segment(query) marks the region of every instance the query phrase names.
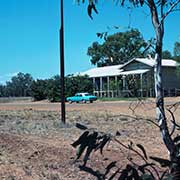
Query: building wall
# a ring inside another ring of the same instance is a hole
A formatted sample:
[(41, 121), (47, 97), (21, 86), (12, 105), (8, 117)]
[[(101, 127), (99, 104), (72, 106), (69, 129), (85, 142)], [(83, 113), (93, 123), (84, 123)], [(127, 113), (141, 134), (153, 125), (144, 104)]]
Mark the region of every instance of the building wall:
[[(117, 85), (117, 89), (112, 88), (110, 84), (111, 81), (115, 81), (115, 77), (114, 76), (110, 77), (101, 77), (102, 81), (101, 80), (102, 84), (100, 82), (100, 77), (96, 78), (95, 79), (96, 88), (93, 89), (97, 92), (99, 92), (100, 97), (106, 96), (110, 97), (123, 96), (123, 91), (134, 89), (133, 88), (138, 90), (140, 96), (147, 96), (151, 97), (155, 95), (154, 88), (154, 68), (145, 64), (138, 62), (134, 61), (129, 64), (123, 68), (125, 70), (123, 71), (128, 71), (142, 69), (149, 69), (151, 70), (141, 75), (140, 74), (124, 76), (116, 76)], [(164, 90), (164, 95), (167, 96), (173, 96), (178, 94), (175, 94), (171, 93), (171, 90), (176, 91), (175, 89), (180, 89), (180, 77), (177, 75), (175, 67), (162, 67), (162, 79)], [(126, 86), (130, 80), (133, 78), (137, 78), (137, 82), (130, 87), (129, 85), (124, 87), (124, 81)], [(107, 78), (109, 78), (109, 88), (107, 87), (108, 82)], [(112, 91), (116, 94), (114, 95), (110, 95)], [(180, 95), (180, 90), (179, 93)]]
[(175, 67), (163, 67), (162, 70), (162, 79), (164, 88), (170, 89), (173, 88), (171, 89), (175, 88), (180, 89), (180, 76), (177, 75), (177, 72)]
[(135, 61), (131, 62), (131, 63), (124, 67), (122, 68), (126, 71), (134, 70), (141, 69), (150, 69), (151, 67), (145, 64)]

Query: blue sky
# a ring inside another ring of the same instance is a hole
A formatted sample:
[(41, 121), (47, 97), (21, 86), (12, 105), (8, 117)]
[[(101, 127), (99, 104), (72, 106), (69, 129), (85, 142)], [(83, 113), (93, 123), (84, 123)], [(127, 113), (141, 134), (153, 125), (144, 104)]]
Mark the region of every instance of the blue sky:
[[(48, 78), (59, 73), (59, 28), (60, 24), (59, 15), (60, 13), (59, 0), (1, 0), (0, 11), (0, 83), (3, 83), (19, 72), (30, 73), (35, 78)], [(117, 24), (122, 27), (121, 31), (127, 30), (126, 28), (129, 24), (129, 16), (127, 10), (119, 7), (110, 2), (108, 4), (106, 0), (99, 1), (98, 7), (99, 15), (94, 14), (94, 19), (93, 21), (87, 16), (86, 5), (82, 5), (78, 6), (73, 3), (73, 0), (64, 0), (65, 30), (65, 75), (83, 71), (93, 67), (90, 62), (90, 57), (86, 56), (87, 49), (94, 41), (98, 41), (96, 34), (98, 32), (102, 32), (107, 30), (107, 26), (112, 27)], [(174, 42), (179, 41), (180, 31), (180, 13), (174, 13), (168, 17), (165, 26), (164, 49), (173, 50)], [(151, 23), (150, 16), (146, 16), (150, 12), (137, 9), (132, 11), (130, 26), (139, 29), (142, 33), (144, 38), (147, 40), (154, 36), (154, 32)]]

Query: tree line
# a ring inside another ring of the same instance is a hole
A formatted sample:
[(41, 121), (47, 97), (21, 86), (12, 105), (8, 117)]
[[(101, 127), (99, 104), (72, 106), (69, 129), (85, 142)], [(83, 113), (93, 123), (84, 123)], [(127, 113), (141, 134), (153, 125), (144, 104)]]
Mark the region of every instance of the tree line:
[[(56, 75), (48, 79), (34, 79), (31, 74), (19, 72), (17, 75), (12, 77), (10, 81), (7, 81), (5, 85), (0, 84), (0, 97), (32, 97), (36, 101), (47, 99), (51, 102), (56, 102), (60, 101), (61, 93), (60, 80), (60, 76)], [(65, 77), (65, 96), (71, 96), (78, 92), (90, 92), (90, 94), (93, 90), (93, 86), (91, 80), (87, 77), (89, 76), (82, 76), (78, 75), (78, 76), (69, 75)]]
[[(132, 29), (124, 32), (120, 32), (110, 35), (109, 36), (107, 32), (103, 33), (97, 33), (97, 36), (104, 39), (104, 41), (101, 45), (97, 42), (93, 42), (91, 46), (87, 50), (87, 55), (91, 56), (90, 60), (92, 64), (99, 67), (103, 66), (114, 65), (125, 63), (129, 60), (135, 57), (146, 57), (148, 54), (154, 57), (153, 44), (153, 40), (146, 42), (140, 32), (136, 29)], [(29, 96), (34, 98), (34, 100), (40, 100), (47, 99), (53, 102), (60, 101), (61, 88), (60, 81), (60, 76), (56, 75), (48, 79), (40, 79), (34, 80), (30, 73), (25, 74), (20, 72), (4, 85), (0, 85), (0, 97), (25, 97)], [(93, 86), (91, 80), (86, 76), (77, 76), (69, 75), (65, 77), (65, 96), (71, 96), (78, 92), (93, 92)], [(174, 47), (173, 54), (167, 50), (162, 51), (162, 59), (173, 59), (180, 62), (180, 42), (175, 42)], [(180, 74), (180, 69), (178, 66), (178, 74)]]

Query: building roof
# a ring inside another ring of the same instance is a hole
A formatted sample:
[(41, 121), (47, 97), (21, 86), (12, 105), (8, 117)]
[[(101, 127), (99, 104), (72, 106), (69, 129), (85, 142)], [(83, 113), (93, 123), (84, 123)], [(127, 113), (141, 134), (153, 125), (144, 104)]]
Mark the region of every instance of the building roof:
[[(152, 67), (155, 65), (155, 60), (151, 58), (134, 58), (132, 59), (126, 63), (121, 67), (121, 69), (129, 64), (134, 61), (137, 61), (143, 63)], [(162, 66), (171, 67), (176, 67), (177, 64), (176, 61), (175, 61), (171, 59), (162, 59)]]
[[(143, 63), (152, 67), (155, 65), (155, 60), (151, 58), (134, 58), (124, 64), (119, 65), (115, 65), (102, 67), (93, 68), (88, 70), (84, 72), (82, 72), (78, 75), (88, 75), (90, 77), (99, 77), (116, 76), (120, 75), (137, 74), (142, 74), (148, 71), (148, 69), (139, 69), (131, 71), (124, 71), (123, 68), (129, 64), (134, 61), (139, 61), (137, 62)], [(177, 64), (176, 61), (175, 61), (171, 59), (162, 59), (162, 66), (167, 67), (176, 67)]]
[(98, 77), (111, 76), (115, 76), (120, 75), (120, 71), (121, 72), (124, 70), (120, 69), (123, 65), (111, 65), (113, 66), (109, 66), (101, 67), (93, 68), (84, 72), (80, 73), (80, 75), (88, 75), (90, 77)]
[(129, 75), (132, 74), (130, 75), (138, 74), (142, 74), (147, 72), (151, 70), (149, 69), (138, 69), (136, 70), (127, 71), (123, 71), (119, 74), (122, 75)]

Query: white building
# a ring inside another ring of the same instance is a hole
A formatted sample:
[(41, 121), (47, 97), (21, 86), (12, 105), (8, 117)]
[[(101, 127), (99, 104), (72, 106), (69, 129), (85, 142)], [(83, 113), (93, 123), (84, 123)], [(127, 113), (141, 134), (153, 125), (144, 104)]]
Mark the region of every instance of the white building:
[[(154, 59), (146, 58), (133, 58), (133, 59), (124, 64), (118, 65), (109, 66), (93, 68), (84, 72), (80, 73), (80, 75), (88, 75), (93, 80), (94, 88), (94, 94), (100, 97), (111, 97), (134, 96), (154, 96), (154, 67), (155, 63)], [(162, 80), (164, 89), (164, 95), (167, 96), (179, 95), (180, 89), (180, 77), (178, 76), (176, 71), (177, 65), (176, 61), (169, 59), (162, 59)]]

